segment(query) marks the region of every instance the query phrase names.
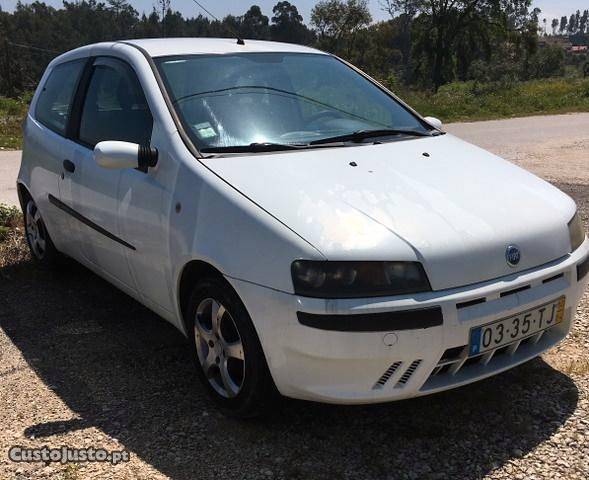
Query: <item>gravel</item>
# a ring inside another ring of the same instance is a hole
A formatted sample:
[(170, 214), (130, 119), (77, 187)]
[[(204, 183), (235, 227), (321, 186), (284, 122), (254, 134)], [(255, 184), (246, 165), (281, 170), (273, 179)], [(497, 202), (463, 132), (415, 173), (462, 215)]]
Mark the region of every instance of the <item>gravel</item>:
[[(585, 296), (579, 308), (574, 332), (553, 351), (509, 372), (460, 389), (428, 397), (377, 406), (341, 407), (286, 400), (268, 417), (247, 422), (228, 419), (218, 413), (193, 375), (188, 347), (180, 334), (157, 316), (83, 268), (72, 263), (61, 273), (41, 272), (21, 253), (3, 261), (0, 272), (0, 478), (121, 479), (169, 478), (178, 479), (444, 479), (589, 479), (589, 294)], [(132, 461), (116, 465), (91, 463), (72, 465), (9, 462), (6, 452), (12, 444), (33, 447), (101, 447), (111, 450), (128, 449)], [(557, 184), (578, 201), (585, 221), (589, 218), (589, 188), (586, 184)]]

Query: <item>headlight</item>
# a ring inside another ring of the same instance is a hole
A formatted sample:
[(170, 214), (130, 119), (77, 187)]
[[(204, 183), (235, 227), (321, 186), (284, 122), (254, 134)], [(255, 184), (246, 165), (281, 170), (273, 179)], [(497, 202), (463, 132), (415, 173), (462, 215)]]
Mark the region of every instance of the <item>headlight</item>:
[(302, 296), (321, 298), (355, 298), (397, 295), (431, 291), (430, 283), (421, 264), (417, 262), (351, 261), (318, 261), (296, 260), (292, 265), (291, 269), (295, 293)]
[(581, 246), (585, 239), (585, 232), (578, 212), (576, 212), (572, 219), (568, 224), (569, 233), (570, 237), (572, 251), (574, 251)]

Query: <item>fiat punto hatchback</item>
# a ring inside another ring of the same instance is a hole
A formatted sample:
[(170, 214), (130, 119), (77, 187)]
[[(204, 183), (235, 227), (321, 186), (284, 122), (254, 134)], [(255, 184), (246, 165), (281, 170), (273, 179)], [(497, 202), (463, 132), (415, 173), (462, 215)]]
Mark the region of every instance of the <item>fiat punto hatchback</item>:
[(32, 101), (25, 125), (24, 150), (18, 185), (32, 255), (41, 265), (54, 265), (62, 254), (77, 260), (175, 325), (190, 341), (199, 376), (220, 407), (235, 415), (250, 416), (264, 409), (276, 394), (331, 403), (354, 404), (389, 401), (435, 393), (485, 378), (533, 358), (562, 340), (571, 329), (578, 303), (589, 280), (589, 246), (574, 201), (553, 186), (510, 163), (443, 132), (439, 120), (422, 117), (374, 80), (335, 56), (302, 46), (235, 39), (148, 39), (90, 45), (61, 55), (51, 62)]

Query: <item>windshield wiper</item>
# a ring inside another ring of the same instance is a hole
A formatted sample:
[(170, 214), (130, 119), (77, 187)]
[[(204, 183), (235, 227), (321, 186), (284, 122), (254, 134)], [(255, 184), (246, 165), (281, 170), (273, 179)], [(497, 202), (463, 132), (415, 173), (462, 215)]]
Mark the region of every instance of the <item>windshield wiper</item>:
[(239, 153), (262, 152), (293, 150), (308, 148), (311, 144), (287, 144), (268, 142), (255, 142), (248, 145), (223, 146), (211, 147), (206, 147), (199, 150), (203, 153)]
[(248, 153), (257, 153), (311, 149), (326, 148), (331, 148), (351, 146), (348, 140), (339, 140), (341, 137), (333, 137), (330, 139), (322, 139), (308, 143), (290, 144), (267, 142), (255, 142), (248, 145), (221, 146), (205, 147), (198, 150), (202, 153), (213, 154), (208, 158), (216, 156), (215, 154)]
[(313, 145), (317, 145), (325, 143), (338, 142), (360, 142), (365, 139), (385, 136), (394, 135), (402, 135), (422, 137), (429, 137), (433, 134), (429, 132), (422, 132), (413, 130), (395, 129), (377, 129), (375, 130), (359, 130), (349, 134), (341, 135), (317, 140), (310, 142)]

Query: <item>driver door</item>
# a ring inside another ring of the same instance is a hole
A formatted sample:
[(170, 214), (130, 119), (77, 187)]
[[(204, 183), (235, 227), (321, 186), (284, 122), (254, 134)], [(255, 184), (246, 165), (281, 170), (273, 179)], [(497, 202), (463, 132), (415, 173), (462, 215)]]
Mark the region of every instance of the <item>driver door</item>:
[(96, 164), (93, 155), (94, 145), (103, 140), (118, 140), (149, 145), (153, 126), (153, 120), (141, 87), (135, 73), (129, 65), (121, 60), (110, 57), (99, 57), (94, 60), (81, 111), (79, 126), (74, 141), (70, 142), (71, 152), (70, 157), (75, 167), (76, 182), (72, 182), (71, 195), (74, 211), (78, 214), (80, 237), (80, 253), (83, 259), (102, 271), (108, 278), (125, 290), (136, 291), (137, 287), (130, 268), (129, 256), (136, 248), (132, 239), (126, 238), (123, 232), (119, 188), (124, 171), (105, 169)]

